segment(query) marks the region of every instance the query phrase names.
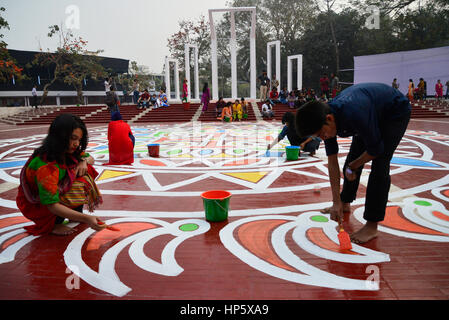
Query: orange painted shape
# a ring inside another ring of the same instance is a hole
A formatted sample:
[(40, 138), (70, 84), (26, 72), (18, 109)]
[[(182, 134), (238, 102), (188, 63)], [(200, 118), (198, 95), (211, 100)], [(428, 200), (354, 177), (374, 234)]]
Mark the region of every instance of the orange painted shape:
[(21, 234), (16, 235), (13, 237), (4, 242), (1, 248), (3, 250), (4, 250), (15, 243), (24, 238), (30, 235), (26, 232), (23, 233), (19, 233)]
[(438, 211), (433, 211), (432, 214), (436, 217), (440, 219), (445, 221), (449, 221), (449, 216), (446, 215)]
[(120, 229), (120, 231), (113, 231), (105, 229), (94, 234), (90, 239), (87, 245), (86, 251), (98, 250), (102, 246), (115, 240), (121, 237), (125, 238), (131, 235), (145, 230), (151, 229), (159, 227), (151, 223), (131, 222), (121, 223), (112, 225), (116, 228)]
[(449, 198), (449, 189), (447, 189), (443, 191), (443, 195), (444, 195)]
[(150, 160), (144, 159), (140, 161), (140, 163), (150, 166), (166, 166), (165, 164), (159, 161), (155, 160)]
[(18, 216), (16, 217), (12, 217), (1, 219), (0, 220), (0, 229), (6, 227), (11, 226), (17, 224), (29, 222), (31, 221), (22, 216)]
[(447, 234), (443, 233), (415, 224), (404, 218), (399, 215), (399, 211), (400, 207), (396, 206), (390, 206), (386, 208), (386, 212), (385, 216), (384, 221), (381, 222), (381, 225), (399, 230), (416, 233), (426, 234), (433, 235), (447, 236)]
[(164, 137), (160, 139), (156, 141), (155, 141), (151, 143), (157, 143), (155, 144), (163, 142), (169, 139), (166, 137)]
[(273, 229), (288, 221), (285, 220), (264, 220), (262, 221), (255, 221), (242, 225), (238, 230), (238, 237), (242, 245), (253, 254), (262, 259), (280, 268), (295, 272), (297, 272), (297, 270), (290, 266), (280, 259), (271, 247), (271, 233)]
[(239, 160), (232, 162), (224, 164), (225, 168), (227, 166), (231, 166), (246, 165), (258, 162), (260, 160), (258, 159), (241, 159), (243, 160)]
[(336, 243), (329, 239), (329, 238), (324, 232), (322, 228), (310, 228), (306, 231), (306, 235), (309, 240), (316, 245), (324, 249), (335, 252), (356, 255), (360, 255), (360, 254), (351, 250), (340, 250), (340, 246)]

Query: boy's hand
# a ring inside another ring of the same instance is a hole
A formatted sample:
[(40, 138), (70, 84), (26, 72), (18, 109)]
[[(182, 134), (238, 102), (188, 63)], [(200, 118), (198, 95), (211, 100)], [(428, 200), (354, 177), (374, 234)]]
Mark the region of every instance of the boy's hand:
[(330, 219), (340, 223), (343, 222), (344, 218), (343, 211), (343, 203), (340, 201), (336, 202), (335, 201), (330, 209)]
[(355, 172), (353, 172), (348, 166), (345, 171), (345, 176), (348, 180), (349, 181), (353, 181), (355, 180), (357, 176), (356, 176)]

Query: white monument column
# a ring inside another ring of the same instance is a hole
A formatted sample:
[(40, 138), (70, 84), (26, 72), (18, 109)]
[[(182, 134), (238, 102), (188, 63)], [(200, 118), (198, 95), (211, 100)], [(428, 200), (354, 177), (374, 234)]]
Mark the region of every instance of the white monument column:
[(235, 18), (234, 13), (241, 11), (248, 11), (252, 12), (250, 42), (250, 64), (251, 68), (250, 83), (251, 81), (250, 88), (251, 99), (256, 99), (256, 42), (256, 7), (232, 7), (234, 8), (216, 9), (209, 9), (209, 16), (211, 35), (211, 48), (212, 70), (212, 97), (214, 100), (218, 100), (218, 74), (217, 51), (217, 39), (213, 16), (214, 12), (231, 12), (231, 39), (230, 43), (231, 49), (231, 76), (232, 80), (231, 85), (232, 90), (231, 93), (233, 99), (237, 98), (238, 91), (237, 67), (237, 50), (235, 26)]
[(295, 55), (291, 56), (288, 56), (288, 63), (287, 70), (288, 74), (287, 81), (287, 89), (289, 92), (292, 91), (292, 60), (297, 60), (297, 86), (299, 90), (302, 89), (302, 81), (303, 61), (303, 56), (301, 55)]
[(236, 37), (235, 20), (235, 16), (234, 11), (231, 11), (231, 37), (230, 41), (231, 57), (231, 95), (232, 99), (237, 99), (237, 90), (238, 92), (237, 85), (237, 44)]
[(217, 39), (215, 27), (213, 17), (213, 10), (209, 10), (210, 31), (211, 33), (211, 45), (212, 79), (212, 97), (214, 100), (218, 100), (218, 72), (217, 51)]
[(192, 99), (191, 94), (191, 90), (190, 90), (192, 83), (191, 85), (190, 64), (190, 48), (194, 48), (194, 72), (195, 92), (194, 90), (195, 95), (195, 99), (200, 99), (199, 92), (199, 84), (198, 53), (198, 47), (195, 45), (189, 44), (185, 44), (185, 73), (188, 84), (189, 89), (188, 92), (188, 99), (190, 100)]
[(281, 44), (279, 40), (275, 41), (269, 42), (267, 44), (267, 75), (270, 79), (271, 81), (272, 77), (272, 72), (271, 68), (272, 64), (272, 52), (271, 47), (274, 46), (276, 47), (276, 78), (279, 82), (278, 91), (279, 92), (281, 85), (281, 63), (280, 44)]
[(256, 81), (257, 77), (256, 70), (256, 11), (255, 7), (253, 11), (252, 9), (252, 18), (250, 38), (250, 98), (255, 100), (256, 98)]
[(165, 77), (166, 89), (167, 99), (171, 100), (171, 91), (170, 70), (170, 63), (173, 62), (174, 64), (174, 72), (175, 92), (175, 100), (180, 100), (179, 81), (179, 73), (178, 64), (177, 60), (167, 57), (166, 56), (165, 67)]

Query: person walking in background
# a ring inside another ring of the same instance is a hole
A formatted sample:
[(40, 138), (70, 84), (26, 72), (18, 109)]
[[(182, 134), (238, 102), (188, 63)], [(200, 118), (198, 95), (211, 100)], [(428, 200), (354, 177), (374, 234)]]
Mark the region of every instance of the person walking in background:
[(409, 101), (413, 101), (414, 95), (414, 89), (415, 91), (413, 80), (411, 79), (409, 79), (408, 93), (407, 97), (408, 96)]
[(134, 79), (133, 84), (133, 103), (137, 105), (140, 95), (139, 87), (139, 83), (138, 83), (137, 79)]
[(38, 108), (38, 100), (37, 91), (37, 87), (35, 84), (32, 89), (32, 107), (36, 108), (37, 110)]
[(329, 99), (329, 79), (327, 75), (327, 73), (324, 73), (322, 77), (320, 79), (321, 94), (325, 94), (327, 99), (328, 97)]
[(108, 107), (111, 114), (115, 112), (119, 112), (119, 107), (120, 101), (118, 96), (115, 91), (115, 89), (112, 85), (110, 88), (110, 91), (106, 92), (106, 97), (105, 102)]
[(439, 78), (435, 86), (436, 96), (437, 100), (439, 100), (443, 98), (443, 85), (440, 81), (440, 79)]
[(392, 85), (393, 88), (398, 89), (399, 89), (399, 83), (398, 85), (397, 80), (398, 79), (394, 78)]
[(187, 103), (188, 97), (188, 83), (187, 79), (184, 79), (183, 84), (183, 90), (182, 99), (181, 101), (185, 103)]
[(110, 76), (107, 80), (106, 78), (104, 82), (105, 90), (106, 93), (109, 92), (112, 85), (112, 79)]
[(334, 98), (336, 97), (339, 85), (339, 79), (333, 72), (331, 75), (331, 97)]
[(260, 82), (260, 101), (265, 101), (267, 98), (268, 88), (270, 81), (270, 80), (267, 76), (267, 72), (264, 70), (261, 76), (260, 75), (258, 79)]
[(425, 90), (425, 83), (423, 78), (421, 78), (419, 79), (418, 88), (418, 99), (420, 100), (424, 100)]
[(202, 93), (201, 101), (202, 105), (202, 113), (204, 113), (208, 109), (210, 98), (210, 92), (207, 81), (204, 85)]

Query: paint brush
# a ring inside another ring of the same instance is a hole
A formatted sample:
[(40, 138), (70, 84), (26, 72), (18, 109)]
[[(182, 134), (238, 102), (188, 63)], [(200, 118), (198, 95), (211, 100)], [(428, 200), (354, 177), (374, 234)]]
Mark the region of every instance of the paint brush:
[(348, 250), (352, 249), (352, 246), (349, 234), (343, 229), (343, 227), (339, 221), (339, 228), (340, 230), (338, 236), (339, 244), (340, 246), (340, 250)]

